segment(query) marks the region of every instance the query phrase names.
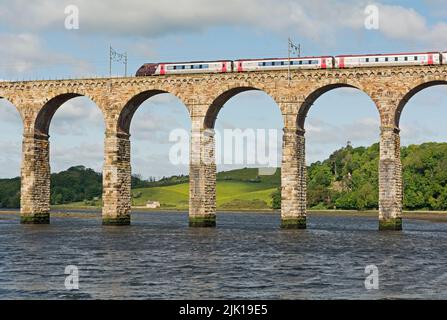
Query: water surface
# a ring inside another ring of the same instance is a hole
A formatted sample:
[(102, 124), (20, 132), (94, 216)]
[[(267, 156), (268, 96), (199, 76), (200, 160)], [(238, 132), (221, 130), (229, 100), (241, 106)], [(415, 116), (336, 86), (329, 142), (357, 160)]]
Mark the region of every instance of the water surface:
[[(53, 217), (50, 226), (20, 225), (18, 215), (8, 215), (0, 213), (0, 299), (346, 299), (389, 299), (402, 298), (447, 299), (447, 224), (405, 219), (403, 232), (379, 232), (377, 219), (369, 217), (330, 216), (310, 215), (307, 230), (280, 230), (278, 214), (223, 213), (218, 215), (218, 227), (214, 229), (197, 229), (187, 227), (187, 213), (133, 213), (131, 227), (103, 227), (98, 212), (95, 217)], [(70, 291), (64, 288), (66, 265), (76, 265), (79, 270), (79, 291)], [(379, 290), (365, 290), (365, 267), (372, 264), (379, 268)]]

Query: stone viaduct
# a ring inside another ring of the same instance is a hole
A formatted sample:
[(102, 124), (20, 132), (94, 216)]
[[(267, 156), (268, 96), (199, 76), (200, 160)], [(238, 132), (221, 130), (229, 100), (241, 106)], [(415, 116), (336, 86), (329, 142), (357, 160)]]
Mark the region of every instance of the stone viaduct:
[(50, 197), (49, 130), (52, 117), (61, 105), (74, 97), (83, 96), (89, 97), (102, 110), (106, 129), (104, 140), (105, 148), (103, 174), (103, 223), (113, 225), (128, 225), (131, 219), (131, 203), (130, 126), (133, 114), (145, 100), (162, 93), (170, 93), (178, 97), (187, 108), (192, 122), (190, 168), (190, 199), (189, 220), (190, 226), (216, 226), (216, 166), (213, 160), (214, 150), (213, 128), (219, 111), (231, 97), (248, 90), (262, 90), (275, 100), (283, 116), (284, 124), (282, 175), (282, 199), (281, 220), (283, 228), (306, 228), (306, 216), (305, 118), (310, 108), (321, 95), (336, 88), (345, 87), (357, 88), (367, 94), (375, 103), (381, 122), (379, 176), (379, 230), (402, 230), (402, 180), (400, 154), (399, 121), (401, 112), (410, 98), (422, 89), (439, 84), (447, 84), (447, 66), (439, 66), (378, 67), (370, 68), (315, 70), (293, 70), (289, 84), (287, 72), (277, 71), (213, 74), (169, 75), (165, 76), (44, 81), (0, 82), (0, 97), (8, 100), (18, 109), (24, 124), (21, 173), (21, 223), (49, 223)]

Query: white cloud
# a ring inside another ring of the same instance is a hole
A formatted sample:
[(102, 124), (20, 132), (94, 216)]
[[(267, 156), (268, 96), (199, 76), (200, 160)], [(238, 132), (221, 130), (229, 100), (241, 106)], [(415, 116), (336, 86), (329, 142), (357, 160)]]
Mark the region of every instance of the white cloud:
[(426, 18), (412, 8), (406, 8), (399, 6), (379, 5), (380, 13), (380, 31), (386, 36), (392, 39), (409, 41), (407, 42), (422, 43), (432, 46), (436, 48), (443, 49), (447, 40), (447, 24), (443, 22), (436, 23), (432, 25), (429, 25)]
[(20, 134), (16, 139), (12, 139), (8, 141), (0, 141), (0, 149), (2, 151), (0, 155), (0, 178), (11, 178), (15, 177), (20, 176), (20, 167), (21, 151), (22, 147)]
[(130, 0), (91, 1), (83, 0), (59, 1), (53, 0), (36, 0), (32, 2), (21, 0), (17, 0), (1, 7), (0, 14), (0, 20), (10, 23), (15, 27), (28, 30), (47, 29), (64, 31), (65, 6), (73, 4), (79, 6), (80, 20), (80, 27), (79, 31), (90, 35), (96, 33), (118, 35), (134, 35), (148, 37), (158, 37), (174, 33), (199, 32), (212, 27), (227, 25), (244, 27), (249, 26), (281, 32), (293, 30), (298, 30), (300, 35), (317, 41), (323, 39), (330, 40), (337, 30), (348, 25), (345, 21), (357, 21), (352, 15), (363, 17), (363, 9), (367, 2), (363, 0), (364, 6), (356, 1), (326, 0), (303, 1), (293, 0), (247, 0), (243, 1), (235, 0), (220, 1), (192, 0), (166, 0), (162, 1)]
[(71, 73), (75, 75), (92, 73), (93, 68), (89, 63), (75, 59), (69, 55), (51, 51), (38, 35), (31, 33), (0, 33), (0, 54), (2, 57), (2, 61), (0, 64), (0, 73), (3, 78), (8, 78), (13, 79), (20, 78), (21, 74), (27, 73), (27, 75), (32, 75), (37, 78), (41, 75), (46, 73), (50, 70), (56, 70), (61, 64), (69, 67)]
[(50, 152), (51, 168), (52, 172), (57, 172), (68, 169), (69, 167), (77, 165), (83, 165), (93, 169), (96, 171), (102, 171), (103, 159), (104, 159), (103, 148), (103, 144), (98, 144), (82, 143), (76, 146), (62, 146), (59, 144), (52, 145)]
[(380, 127), (379, 119), (367, 117), (369, 118), (362, 118), (354, 122), (345, 124), (337, 123), (338, 124), (328, 123), (318, 119), (314, 119), (310, 118), (308, 122), (305, 126), (307, 140), (310, 144), (327, 145), (345, 145), (347, 141), (354, 141), (362, 143), (374, 141), (378, 141), (379, 137)]
[(104, 122), (101, 110), (92, 101), (85, 97), (77, 97), (79, 98), (74, 98), (68, 101), (57, 110), (52, 120), (50, 127), (50, 134), (71, 135), (85, 135), (93, 131), (97, 131), (104, 132)]

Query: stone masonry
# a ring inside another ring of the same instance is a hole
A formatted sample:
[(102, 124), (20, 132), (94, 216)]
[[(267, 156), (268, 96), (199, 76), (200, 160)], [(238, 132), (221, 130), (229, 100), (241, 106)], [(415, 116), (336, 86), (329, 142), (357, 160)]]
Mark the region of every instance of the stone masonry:
[(9, 100), (19, 111), (24, 124), (21, 175), (21, 223), (50, 223), (50, 201), (49, 128), (53, 115), (62, 104), (75, 97), (85, 96), (91, 99), (102, 111), (106, 128), (103, 176), (103, 224), (128, 225), (131, 220), (131, 175), (130, 156), (131, 140), (129, 130), (133, 114), (144, 101), (158, 94), (171, 93), (180, 99), (188, 110), (192, 122), (190, 168), (190, 226), (214, 227), (216, 223), (216, 167), (214, 159), (214, 125), (219, 111), (229, 99), (241, 92), (249, 90), (262, 90), (274, 99), (283, 115), (284, 131), (282, 173), (282, 202), (281, 219), (283, 228), (306, 228), (305, 118), (309, 110), (317, 99), (326, 92), (341, 87), (357, 88), (367, 94), (376, 105), (381, 127), (379, 177), (379, 230), (400, 230), (402, 226), (402, 178), (399, 146), (399, 118), (406, 104), (412, 96), (424, 88), (447, 83), (447, 66), (410, 66), (406, 67), (378, 67), (370, 68), (315, 70), (292, 70), (290, 84), (285, 71), (250, 72), (242, 73), (175, 75), (145, 77), (81, 79), (50, 81), (0, 82), (0, 97)]

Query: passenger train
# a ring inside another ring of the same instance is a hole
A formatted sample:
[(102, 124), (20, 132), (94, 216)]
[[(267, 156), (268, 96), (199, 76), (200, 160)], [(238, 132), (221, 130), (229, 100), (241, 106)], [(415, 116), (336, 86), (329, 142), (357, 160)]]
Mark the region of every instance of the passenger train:
[(427, 52), (423, 53), (410, 53), (388, 54), (364, 55), (349, 55), (312, 57), (286, 58), (252, 59), (208, 61), (161, 63), (148, 63), (141, 66), (135, 76), (144, 76), (174, 74), (211, 73), (246, 72), (267, 70), (310, 69), (338, 69), (364, 67), (420, 65), (422, 66), (447, 65), (447, 52)]

